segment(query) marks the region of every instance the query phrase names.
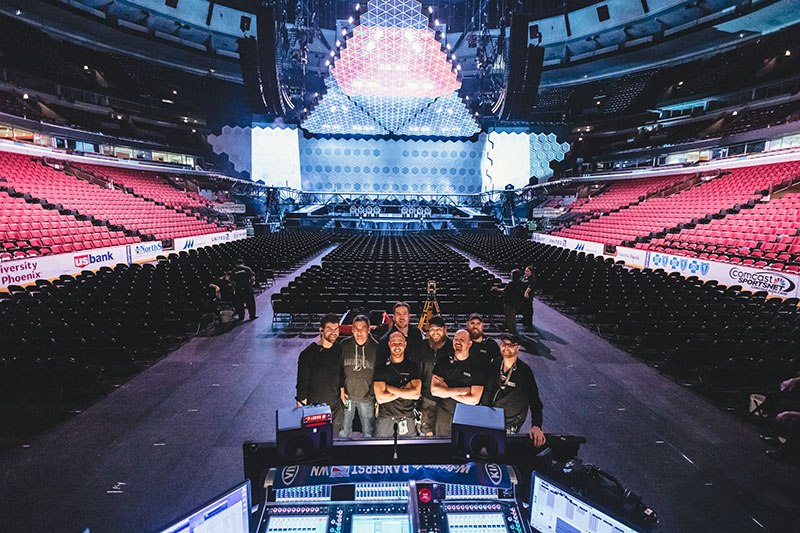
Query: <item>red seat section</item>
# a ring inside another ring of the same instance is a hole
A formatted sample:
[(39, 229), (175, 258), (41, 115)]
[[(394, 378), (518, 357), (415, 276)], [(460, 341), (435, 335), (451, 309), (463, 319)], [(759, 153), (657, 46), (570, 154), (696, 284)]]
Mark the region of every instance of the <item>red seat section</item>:
[[(734, 207), (758, 202), (772, 187), (787, 186), (800, 174), (800, 161), (782, 163), (745, 167), (723, 172), (720, 176), (701, 183), (684, 191), (664, 197), (651, 197), (640, 203), (621, 210), (594, 218), (554, 232), (555, 235), (590, 241), (619, 245), (626, 241), (639, 240), (637, 247), (658, 251), (679, 250), (685, 255), (696, 255), (695, 245), (703, 239), (688, 240), (690, 233), (685, 229), (687, 238), (675, 246), (665, 244), (675, 239), (675, 234), (668, 233), (665, 238), (656, 238), (651, 235), (671, 230), (676, 231), (679, 224), (689, 224), (695, 219), (707, 219), (711, 216), (724, 215)], [(734, 224), (726, 231), (713, 234), (722, 242), (712, 241), (715, 245), (714, 249), (700, 251), (722, 254), (718, 259), (725, 260), (742, 247), (756, 249), (761, 233), (748, 231), (733, 231)], [(706, 227), (728, 227), (729, 215), (709, 225), (699, 224), (694, 228), (695, 232), (709, 231)], [(790, 231), (791, 223), (787, 220), (785, 226), (775, 225), (775, 231)], [(729, 219), (739, 223), (749, 219), (744, 216), (740, 219)], [(642, 242), (650, 239), (649, 243)]]
[[(47, 209), (37, 203), (28, 203), (24, 198), (10, 196), (6, 190), (0, 190), (0, 258), (4, 260), (69, 252), (81, 249), (116, 246), (140, 241), (139, 237), (127, 237), (122, 231), (112, 231), (106, 226), (95, 226), (90, 221), (78, 220), (74, 216), (60, 214), (57, 210)], [(6, 169), (0, 166), (0, 173), (7, 174)], [(0, 181), (0, 187), (9, 185)]]
[(718, 252), (725, 253), (731, 262), (752, 260), (776, 270), (782, 270), (788, 264), (800, 264), (800, 237), (797, 232), (800, 227), (800, 194), (792, 193), (766, 202), (760, 202), (750, 209), (744, 209), (719, 219), (713, 219), (707, 224), (700, 224), (693, 228), (686, 229), (651, 243), (652, 246), (661, 246), (665, 252), (686, 255), (684, 251), (709, 253)]
[(620, 181), (613, 183), (605, 190), (598, 195), (579, 199), (568, 206), (568, 211), (582, 213), (593, 213), (606, 212), (636, 203), (651, 195), (668, 189), (687, 179), (691, 174), (677, 175)]
[(165, 177), (159, 173), (126, 168), (122, 168), (98, 165), (87, 165), (83, 164), (78, 166), (86, 171), (110, 181), (119, 186), (132, 189), (134, 193), (169, 206), (185, 208), (198, 207), (211, 207), (213, 203), (195, 192), (180, 190), (171, 185)]
[[(142, 234), (151, 235), (157, 239), (169, 239), (221, 232), (225, 229), (204, 219), (200, 214), (180, 212), (133, 195), (119, 189), (104, 188), (44, 165), (23, 155), (0, 152), (0, 167), (9, 187), (13, 187), (17, 192), (28, 193), (31, 197), (44, 200), (52, 204), (59, 204), (66, 208), (129, 230), (137, 230)], [(102, 240), (93, 238), (82, 243), (82, 249), (102, 246)]]

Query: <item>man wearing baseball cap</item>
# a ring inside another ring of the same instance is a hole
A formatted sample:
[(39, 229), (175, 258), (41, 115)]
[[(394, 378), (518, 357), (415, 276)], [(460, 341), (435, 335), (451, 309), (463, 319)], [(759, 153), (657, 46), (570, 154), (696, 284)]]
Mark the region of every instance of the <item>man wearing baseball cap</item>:
[(470, 354), (478, 361), (484, 365), (484, 372), (488, 371), (489, 365), (494, 361), (500, 359), (500, 352), (497, 343), (492, 339), (485, 336), (483, 331), (484, 327), (482, 316), (478, 313), (472, 313), (468, 318), (466, 325), (466, 329), (469, 333), (472, 343), (470, 349)]
[(523, 361), (518, 358), (519, 342), (515, 334), (505, 333), (500, 336), (500, 346), (501, 360), (492, 362), (488, 374), (487, 383), (482, 395), (481, 404), (486, 406), (504, 408), (506, 431), (511, 434), (518, 433), (527, 416), (528, 408), (531, 413), (531, 428), (528, 433), (535, 446), (540, 447), (544, 445), (546, 440), (542, 428), (542, 411), (543, 407), (534, 375), (530, 367)]

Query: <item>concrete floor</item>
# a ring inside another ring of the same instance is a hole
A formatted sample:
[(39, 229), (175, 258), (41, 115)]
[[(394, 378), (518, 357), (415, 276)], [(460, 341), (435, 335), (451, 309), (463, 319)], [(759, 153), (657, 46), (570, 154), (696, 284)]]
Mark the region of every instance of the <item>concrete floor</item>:
[[(294, 273), (281, 279), (272, 289), (258, 297), (259, 320), (242, 323), (226, 334), (194, 339), (82, 413), (62, 423), (23, 446), (0, 454), (0, 531), (128, 532), (153, 530), (243, 480), (241, 444), (246, 440), (274, 440), (275, 408), (293, 406), (297, 353), (314, 338), (282, 335), (272, 331), (269, 297), (311, 264), (318, 263), (322, 254)], [(581, 449), (580, 457), (614, 475), (659, 513), (661, 532), (732, 532), (795, 531), (800, 519), (800, 477), (797, 470), (766, 459), (757, 430), (715, 407), (542, 303), (535, 309), (539, 338), (523, 356), (536, 373), (544, 405), (545, 431), (586, 436), (588, 442)]]

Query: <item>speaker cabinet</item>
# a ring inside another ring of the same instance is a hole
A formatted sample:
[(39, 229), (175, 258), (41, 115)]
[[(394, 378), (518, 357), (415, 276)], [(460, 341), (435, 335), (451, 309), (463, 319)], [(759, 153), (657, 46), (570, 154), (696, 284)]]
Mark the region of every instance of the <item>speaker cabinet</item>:
[(540, 46), (528, 46), (530, 21), (527, 16), (520, 14), (512, 15), (506, 85), (506, 92), (503, 106), (500, 112), (500, 119), (505, 120), (528, 120), (532, 114), (532, 109), (536, 102), (544, 55), (544, 49)]
[(506, 441), (505, 418), (503, 409), (483, 406), (475, 406), (458, 403), (456, 407), (451, 428), (451, 441), (456, 450), (467, 458), (488, 461), (498, 461), (504, 457)]
[[(277, 430), (276, 443), (279, 457), (289, 462), (298, 463), (319, 459), (328, 456), (332, 447), (333, 437), (333, 429), (330, 418), (331, 410), (327, 405), (279, 409), (276, 414), (276, 426)], [(321, 418), (327, 413), (327, 423), (303, 423), (310, 419)]]

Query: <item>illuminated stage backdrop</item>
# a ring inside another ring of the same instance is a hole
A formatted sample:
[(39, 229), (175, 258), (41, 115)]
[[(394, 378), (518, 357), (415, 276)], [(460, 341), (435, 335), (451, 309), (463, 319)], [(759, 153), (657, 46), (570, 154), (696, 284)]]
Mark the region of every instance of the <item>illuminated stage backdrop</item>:
[(480, 127), (458, 94), (461, 83), (442, 46), (417, 0), (370, 0), (367, 10), (344, 43), (337, 58), (331, 57), (330, 77), (326, 79), (326, 93), (312, 103), (310, 111), (301, 124), (310, 133), (324, 134), (361, 134), (365, 133), (446, 137), (468, 137), (478, 132)]
[(517, 131), (494, 131), (479, 136), (477, 142), (445, 140), (413, 140), (357, 138), (342, 139), (322, 138), (306, 139), (296, 127), (259, 126), (254, 128), (224, 128), (221, 134), (209, 136), (209, 141), (217, 154), (225, 153), (238, 170), (250, 172), (253, 180), (262, 180), (269, 185), (311, 191), (388, 193), (471, 193), (502, 189), (509, 183), (518, 188), (527, 185), (531, 176), (541, 180), (553, 175), (548, 164), (554, 160), (562, 161), (569, 148), (568, 143), (559, 142), (554, 134), (540, 134)]

